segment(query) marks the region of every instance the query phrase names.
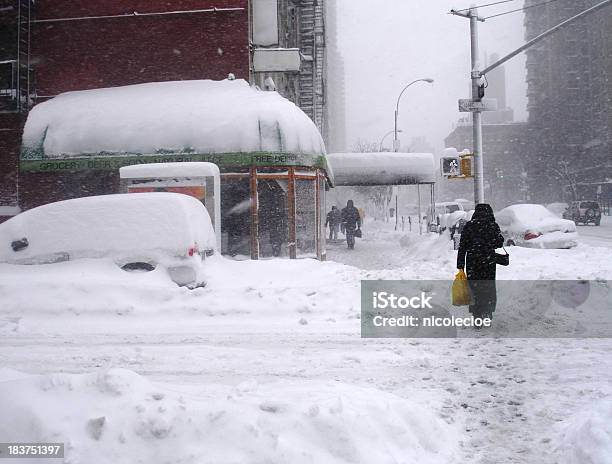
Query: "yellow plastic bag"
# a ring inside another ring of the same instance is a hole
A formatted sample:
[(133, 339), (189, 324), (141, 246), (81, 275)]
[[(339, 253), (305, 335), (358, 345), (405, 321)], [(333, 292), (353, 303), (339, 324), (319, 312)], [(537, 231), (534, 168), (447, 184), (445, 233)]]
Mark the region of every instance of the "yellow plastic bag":
[(471, 301), (471, 297), (466, 275), (464, 271), (460, 270), (456, 275), (455, 279), (452, 286), (452, 304), (455, 306), (462, 306), (469, 305)]

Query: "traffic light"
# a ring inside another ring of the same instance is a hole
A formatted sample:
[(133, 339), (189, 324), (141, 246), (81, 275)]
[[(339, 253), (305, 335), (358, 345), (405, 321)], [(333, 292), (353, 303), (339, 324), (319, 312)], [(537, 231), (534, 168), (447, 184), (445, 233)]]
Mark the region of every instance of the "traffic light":
[(472, 172), (473, 160), (473, 154), (468, 154), (460, 157), (460, 169), (461, 175), (467, 177), (471, 177), (473, 176)]
[(442, 175), (447, 177), (454, 176), (460, 176), (460, 169), (459, 158), (455, 156), (456, 157), (445, 157), (441, 158), (441, 169)]
[(477, 101), (481, 101), (483, 97), (484, 99), (485, 93), (485, 84), (483, 83), (478, 86), (478, 87)]

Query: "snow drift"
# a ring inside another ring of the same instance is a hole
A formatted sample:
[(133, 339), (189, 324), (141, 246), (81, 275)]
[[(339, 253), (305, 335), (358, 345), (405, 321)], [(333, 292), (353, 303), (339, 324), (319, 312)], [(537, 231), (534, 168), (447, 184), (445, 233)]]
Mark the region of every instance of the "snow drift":
[(29, 376), (13, 371), (0, 371), (0, 435), (5, 441), (64, 442), (67, 461), (74, 464), (135, 463), (217, 463), (222, 462), (313, 463), (412, 463), (449, 464), (458, 450), (458, 438), (454, 429), (426, 409), (380, 390), (362, 388), (340, 383), (315, 381), (294, 383), (285, 381), (262, 385), (252, 380), (233, 387), (217, 385), (200, 385), (188, 388), (157, 385), (129, 370), (112, 369), (92, 374), (80, 375), (60, 374)]
[(558, 448), (559, 464), (612, 464), (612, 398), (609, 397), (575, 415), (566, 425), (560, 440), (561, 444)]

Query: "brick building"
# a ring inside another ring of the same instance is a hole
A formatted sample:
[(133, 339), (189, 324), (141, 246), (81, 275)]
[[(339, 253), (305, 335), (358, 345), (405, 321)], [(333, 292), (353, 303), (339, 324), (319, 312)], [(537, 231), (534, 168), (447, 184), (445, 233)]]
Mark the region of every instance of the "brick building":
[[(203, 79), (224, 80), (229, 74), (261, 86), (273, 77), (278, 91), (301, 107), (323, 133), (325, 126), (325, 36), (322, 0), (178, 0), (171, 2), (160, 0), (119, 0), (82, 2), (78, 0), (0, 0), (0, 207), (19, 206), (23, 209), (61, 199), (116, 191), (118, 184), (117, 174), (83, 171), (66, 173), (18, 172), (22, 130), (30, 107), (64, 92), (163, 81)], [(255, 52), (263, 48), (275, 53), (290, 48), (298, 58), (298, 66), (279, 70), (257, 69), (254, 65)], [(254, 38), (262, 24), (269, 28), (267, 42), (259, 44)]]

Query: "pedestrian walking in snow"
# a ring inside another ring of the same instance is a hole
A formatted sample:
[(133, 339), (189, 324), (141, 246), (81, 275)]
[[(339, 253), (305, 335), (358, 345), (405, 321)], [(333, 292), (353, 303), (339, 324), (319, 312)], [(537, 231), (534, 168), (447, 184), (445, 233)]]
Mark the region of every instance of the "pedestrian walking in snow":
[(329, 241), (337, 240), (338, 236), (338, 232), (340, 228), (340, 224), (342, 223), (342, 214), (340, 210), (336, 206), (332, 206), (331, 211), (327, 213), (325, 226), (327, 227), (329, 224)]
[(496, 256), (495, 249), (503, 246), (504, 240), (499, 227), (495, 220), (491, 206), (487, 204), (478, 204), (472, 218), (464, 227), (461, 234), (457, 259), (457, 268), (463, 270), (466, 266), (466, 255), (467, 257), (467, 267), (466, 272), (472, 298), (472, 303), (469, 307), (470, 313), (476, 318), (491, 318), (496, 306)]
[(347, 243), (349, 249), (354, 249), (355, 243), (355, 235), (357, 230), (361, 231), (360, 230), (361, 226), (361, 218), (358, 209), (354, 207), (353, 200), (348, 200), (347, 205), (342, 211), (341, 215), (343, 228), (345, 231)]

